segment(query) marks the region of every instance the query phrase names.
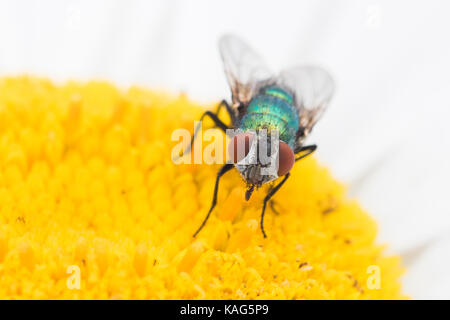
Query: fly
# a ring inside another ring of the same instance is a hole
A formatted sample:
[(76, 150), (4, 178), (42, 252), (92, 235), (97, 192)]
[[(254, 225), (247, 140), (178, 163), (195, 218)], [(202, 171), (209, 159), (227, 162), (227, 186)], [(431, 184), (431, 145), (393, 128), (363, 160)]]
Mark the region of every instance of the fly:
[[(194, 236), (198, 234), (205, 225), (216, 204), (220, 178), (231, 169), (237, 168), (247, 185), (246, 200), (248, 201), (255, 189), (280, 178), (279, 182), (271, 186), (263, 201), (260, 223), (262, 233), (265, 239), (264, 216), (267, 204), (274, 195), (283, 185), (290, 176), (290, 171), (295, 162), (306, 157), (316, 150), (317, 145), (305, 145), (304, 141), (326, 108), (333, 94), (335, 85), (330, 75), (324, 69), (314, 66), (299, 66), (286, 69), (274, 76), (259, 55), (237, 36), (225, 35), (219, 39), (219, 48), (227, 80), (231, 90), (232, 104), (222, 101), (215, 112), (207, 111), (202, 115), (200, 122), (207, 116), (214, 121), (214, 125), (226, 133), (228, 129), (234, 129), (240, 132), (233, 136), (230, 145), (232, 162), (222, 166), (217, 175), (212, 203), (206, 216)], [(217, 115), (224, 106), (231, 119), (231, 125), (225, 124)], [(190, 152), (199, 127), (197, 127), (189, 147), (185, 152)], [(276, 145), (268, 144), (274, 136), (278, 137)], [(276, 170), (266, 170), (276, 161)], [(261, 154), (261, 146), (267, 146)], [(266, 152), (269, 161), (263, 159)], [(240, 146), (245, 146), (240, 152)]]

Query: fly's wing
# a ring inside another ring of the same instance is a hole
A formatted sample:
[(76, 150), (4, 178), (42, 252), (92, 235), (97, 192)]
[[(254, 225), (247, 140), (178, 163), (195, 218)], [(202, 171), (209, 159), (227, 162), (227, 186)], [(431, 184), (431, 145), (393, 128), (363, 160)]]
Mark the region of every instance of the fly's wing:
[(250, 101), (252, 97), (259, 88), (261, 83), (271, 77), (272, 74), (265, 64), (262, 58), (250, 47), (238, 37), (231, 35), (225, 35), (220, 38), (219, 43), (219, 49), (222, 59), (226, 76), (232, 92), (232, 102), (236, 105), (241, 103), (245, 105)]
[(307, 135), (311, 130), (327, 107), (335, 89), (335, 85), (333, 80), (329, 73), (320, 67), (312, 66), (301, 66), (287, 69), (281, 72), (277, 80), (277, 83), (293, 93), (295, 106), (299, 109), (300, 127), (303, 128), (303, 136)]

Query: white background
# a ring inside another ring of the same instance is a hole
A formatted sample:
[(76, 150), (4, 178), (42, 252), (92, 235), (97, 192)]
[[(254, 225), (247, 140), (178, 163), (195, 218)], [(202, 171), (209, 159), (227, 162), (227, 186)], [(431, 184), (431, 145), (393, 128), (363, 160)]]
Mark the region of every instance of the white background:
[(450, 153), (449, 110), (450, 70), (450, 1), (368, 1), (364, 0), (294, 1), (205, 1), (68, 1), (0, 0), (0, 74), (36, 74), (60, 81), (71, 79), (85, 80), (94, 78), (111, 80), (123, 86), (135, 84), (186, 92), (194, 99), (205, 102), (217, 101), (229, 95), (216, 46), (218, 37), (225, 32), (233, 32), (247, 40), (260, 52), (275, 70), (294, 64), (313, 63), (323, 65), (333, 74), (337, 84), (337, 91), (329, 110), (316, 127), (309, 141), (320, 145), (317, 154), (321, 161), (332, 168), (334, 174), (350, 186), (350, 195), (358, 198), (380, 223), (380, 241), (390, 243), (390, 251), (404, 256), (408, 271), (404, 280), (405, 292), (416, 298), (450, 298), (450, 207), (449, 203)]

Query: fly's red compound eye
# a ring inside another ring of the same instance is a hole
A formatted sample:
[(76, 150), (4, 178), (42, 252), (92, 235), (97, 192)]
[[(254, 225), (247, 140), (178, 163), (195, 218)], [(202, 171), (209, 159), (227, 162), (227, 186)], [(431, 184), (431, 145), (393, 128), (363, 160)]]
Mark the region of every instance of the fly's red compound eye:
[(235, 135), (230, 142), (228, 149), (229, 154), (231, 159), (232, 159), (235, 164), (243, 159), (248, 155), (253, 137), (253, 133), (240, 133), (236, 135)]
[(289, 145), (282, 141), (280, 141), (279, 150), (279, 161), (278, 176), (283, 176), (287, 174), (291, 169), (293, 166), (295, 162), (295, 157), (293, 151)]

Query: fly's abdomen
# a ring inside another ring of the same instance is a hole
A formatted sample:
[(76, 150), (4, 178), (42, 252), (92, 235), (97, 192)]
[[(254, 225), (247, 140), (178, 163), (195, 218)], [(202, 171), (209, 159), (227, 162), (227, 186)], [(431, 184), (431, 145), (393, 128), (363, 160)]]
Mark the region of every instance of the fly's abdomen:
[(243, 130), (256, 130), (265, 129), (269, 132), (272, 130), (278, 130), (280, 140), (285, 142), (293, 148), (295, 143), (295, 137), (299, 127), (299, 117), (296, 109), (292, 104), (292, 97), (287, 93), (281, 89), (276, 87), (269, 87), (262, 90), (261, 93), (253, 98), (248, 105), (246, 114), (242, 118), (239, 127)]

